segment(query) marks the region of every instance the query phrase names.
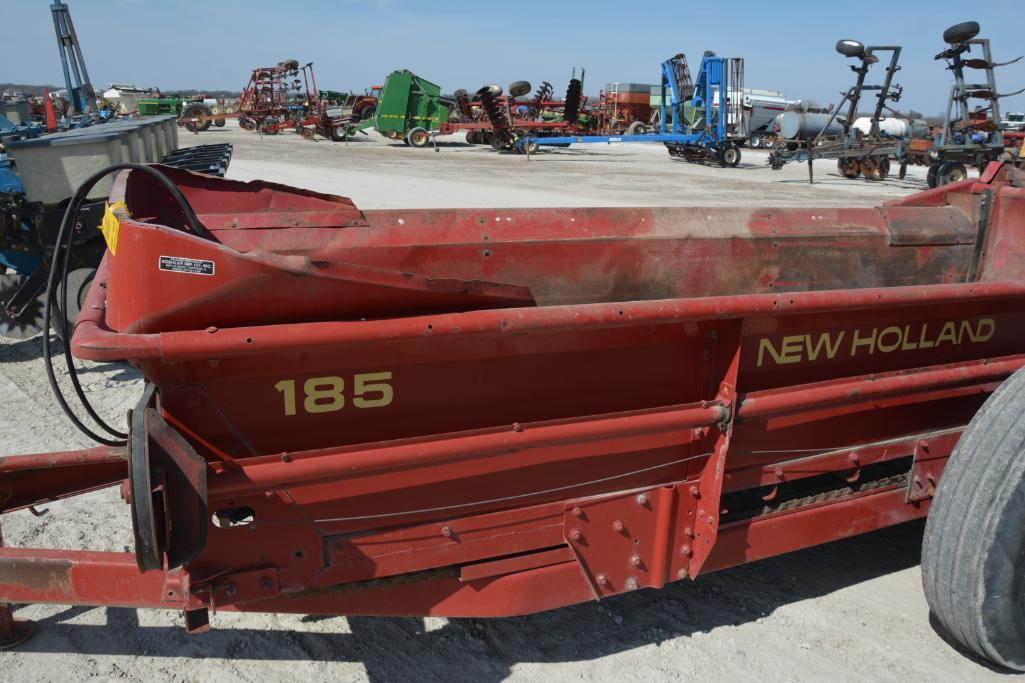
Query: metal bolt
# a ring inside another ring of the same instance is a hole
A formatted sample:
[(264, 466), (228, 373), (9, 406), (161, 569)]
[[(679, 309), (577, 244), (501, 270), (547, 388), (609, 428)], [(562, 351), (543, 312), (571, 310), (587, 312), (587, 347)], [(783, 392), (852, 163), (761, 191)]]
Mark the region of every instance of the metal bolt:
[(270, 590), (273, 585), (272, 579), (266, 577), (260, 580), (260, 585), (264, 590)]
[(572, 513), (575, 517), (579, 518), (583, 518), (584, 514), (583, 510), (579, 507), (575, 507), (572, 509)]
[(645, 493), (639, 493), (635, 499), (638, 505), (645, 506), (649, 503), (648, 498)]
[(777, 467), (774, 471), (774, 475), (777, 479), (781, 480), (784, 479), (784, 472), (782, 468)]
[(609, 580), (605, 574), (599, 574), (596, 578), (597, 583), (601, 586), (606, 587), (609, 585)]
[(638, 580), (634, 577), (628, 577), (625, 582), (625, 588), (629, 590), (634, 590), (639, 587)]
[(860, 458), (857, 453), (853, 453), (849, 456), (849, 460), (851, 464), (856, 466), (860, 464)]
[(280, 456), (281, 461), (286, 463), (291, 462), (292, 459), (290, 455), (286, 453), (285, 453)]
[(234, 584), (229, 584), (226, 588), (225, 593), (230, 597), (236, 595), (237, 589)]
[(704, 510), (701, 508), (699, 508), (697, 512), (698, 519), (699, 518), (703, 518), (705, 515)]
[(683, 579), (687, 578), (688, 574), (688, 572), (686, 568), (682, 568), (678, 570), (677, 575), (679, 579)]
[(635, 567), (640, 567), (642, 563), (642, 559), (639, 555), (635, 554), (630, 558), (630, 564)]
[(700, 499), (700, 491), (697, 485), (691, 485), (688, 490), (691, 496), (696, 499)]
[(579, 541), (582, 537), (582, 532), (578, 529), (572, 529), (569, 535), (571, 540), (575, 541)]
[(443, 536), (451, 538), (454, 534), (453, 530), (448, 526), (444, 526), (440, 529)]
[(520, 423), (516, 422), (517, 423), (513, 423), (513, 431), (517, 432), (521, 432), (523, 431), (523, 427)]
[(206, 328), (206, 332), (212, 334), (218, 332), (218, 328), (213, 326), (211, 326)]
[(691, 527), (685, 527), (683, 531), (683, 535), (686, 537), (693, 537), (693, 531)]
[(692, 550), (690, 545), (688, 544), (684, 544), (681, 548), (681, 554), (688, 557), (692, 554)]
[(617, 519), (612, 524), (613, 529), (617, 532), (623, 532), (625, 527), (622, 521)]
[(709, 525), (712, 525), (714, 522), (714, 516), (712, 515), (708, 515), (706, 520)]

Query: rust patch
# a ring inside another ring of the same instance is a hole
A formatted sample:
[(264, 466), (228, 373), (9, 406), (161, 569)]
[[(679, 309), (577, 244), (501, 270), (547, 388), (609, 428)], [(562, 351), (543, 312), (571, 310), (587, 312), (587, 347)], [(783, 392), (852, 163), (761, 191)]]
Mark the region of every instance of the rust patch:
[(72, 564), (69, 560), (39, 559), (14, 559), (0, 560), (0, 585), (9, 584), (23, 586), (35, 591), (48, 591), (57, 590), (63, 593), (69, 593), (72, 587), (71, 574)]

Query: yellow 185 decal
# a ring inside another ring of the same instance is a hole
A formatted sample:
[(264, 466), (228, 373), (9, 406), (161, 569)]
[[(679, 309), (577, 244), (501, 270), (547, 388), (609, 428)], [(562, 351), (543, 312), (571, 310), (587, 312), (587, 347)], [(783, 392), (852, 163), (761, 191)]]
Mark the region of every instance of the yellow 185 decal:
[[(344, 378), (338, 376), (311, 377), (302, 384), (302, 408), (304, 412), (312, 414), (334, 412), (341, 410), (346, 406), (346, 384)], [(357, 408), (378, 408), (390, 405), (394, 397), (394, 390), (390, 383), (392, 372), (354, 374), (351, 391), (352, 405)], [(276, 382), (273, 388), (283, 394), (285, 416), (296, 415), (298, 410), (296, 387), (296, 380), (289, 379)]]

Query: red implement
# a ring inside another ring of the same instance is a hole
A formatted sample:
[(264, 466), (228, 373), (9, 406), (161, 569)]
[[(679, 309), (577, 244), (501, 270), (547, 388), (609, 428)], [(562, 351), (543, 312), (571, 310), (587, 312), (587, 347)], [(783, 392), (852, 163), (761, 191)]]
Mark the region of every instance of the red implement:
[(243, 183), (163, 169), (179, 186), (214, 239), (189, 234), (177, 205), (148, 176), (132, 173), (114, 187), (128, 207), (74, 332), (73, 350), (80, 359), (130, 361), (151, 383), (132, 416), (129, 446), (55, 455), (0, 458), (0, 513), (125, 480), (137, 538), (135, 554), (0, 548), (0, 601), (175, 607), (186, 610), (190, 629), (203, 629), (210, 609), (338, 614), (501, 616), (543, 610), (680, 579), (926, 516), (936, 481), (960, 434), (987, 396), (1025, 361), (1025, 194), (1020, 173), (994, 163), (984, 176), (869, 209), (592, 209), (361, 211), (348, 200), (261, 182)]

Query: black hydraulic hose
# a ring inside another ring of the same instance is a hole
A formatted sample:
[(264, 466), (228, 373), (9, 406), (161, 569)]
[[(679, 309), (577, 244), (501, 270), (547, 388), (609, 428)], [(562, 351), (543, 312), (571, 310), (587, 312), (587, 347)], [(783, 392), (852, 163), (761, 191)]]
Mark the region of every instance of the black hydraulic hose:
[(200, 237), (212, 240), (212, 235), (198, 220), (192, 208), (178, 187), (160, 171), (148, 165), (132, 163), (124, 163), (111, 166), (89, 177), (79, 188), (69, 202), (60, 225), (48, 277), (44, 308), (44, 359), (50, 386), (63, 411), (78, 429), (95, 441), (110, 446), (124, 446), (128, 435), (108, 425), (96, 412), (87, 399), (79, 381), (71, 353), (71, 332), (65, 319), (62, 323), (65, 335), (64, 355), (71, 381), (80, 403), (90, 417), (113, 439), (96, 433), (82, 422), (69, 405), (57, 382), (53, 367), (50, 334), (54, 296), (58, 277), (60, 278), (59, 300), (61, 315), (68, 310), (67, 301), (68, 275), (70, 267), (71, 245), (74, 235), (74, 226), (77, 222), (81, 208), (91, 190), (98, 182), (111, 173), (122, 170), (140, 171), (153, 177), (165, 187), (181, 208), (190, 232)]

